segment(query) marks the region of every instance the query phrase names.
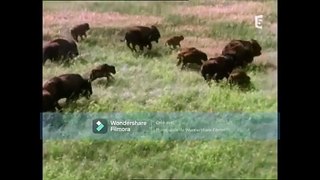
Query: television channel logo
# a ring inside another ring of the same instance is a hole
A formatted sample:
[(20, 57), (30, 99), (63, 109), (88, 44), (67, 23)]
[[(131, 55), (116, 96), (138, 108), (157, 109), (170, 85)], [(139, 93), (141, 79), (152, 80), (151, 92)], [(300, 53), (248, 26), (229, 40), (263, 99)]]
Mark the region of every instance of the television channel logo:
[(96, 119), (92, 121), (92, 127), (93, 133), (100, 134), (105, 134), (107, 131), (107, 120), (103, 119)]

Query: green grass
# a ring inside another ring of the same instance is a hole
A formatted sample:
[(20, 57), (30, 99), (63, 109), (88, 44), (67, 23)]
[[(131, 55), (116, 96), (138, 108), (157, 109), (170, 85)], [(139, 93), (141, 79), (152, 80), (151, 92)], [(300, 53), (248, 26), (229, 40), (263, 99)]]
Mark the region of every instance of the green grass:
[[(180, 31), (182, 35), (228, 41), (234, 38), (247, 40), (254, 38), (261, 44), (266, 61), (275, 61), (274, 57), (267, 54), (276, 52), (276, 36), (266, 29), (259, 31), (249, 24), (229, 21), (217, 21), (213, 19), (202, 19), (197, 16), (182, 16), (174, 13), (173, 2), (167, 3), (108, 2), (108, 6), (95, 2), (86, 3), (82, 2), (54, 3), (44, 2), (44, 11), (58, 11), (62, 9), (73, 10), (84, 10), (100, 12), (114, 11), (127, 14), (162, 16), (164, 20), (159, 26), (162, 37), (158, 44), (154, 43), (154, 49), (150, 52), (146, 51), (142, 54), (134, 54), (127, 48), (125, 43), (120, 41), (123, 37), (123, 31), (115, 27), (93, 27), (88, 33), (88, 38), (78, 44), (81, 56), (70, 63), (60, 64), (48, 62), (43, 68), (43, 80), (65, 73), (77, 73), (87, 76), (91, 69), (103, 63), (115, 65), (117, 73), (113, 82), (109, 82), (105, 79), (93, 81), (93, 96), (88, 100), (83, 98), (74, 103), (67, 105), (61, 102), (65, 112), (183, 112), (187, 111), (204, 112), (277, 112), (277, 98), (276, 71), (266, 71), (266, 65), (252, 65), (246, 69), (255, 88), (244, 92), (236, 87), (229, 87), (224, 80), (221, 84), (213, 83), (211, 87), (206, 84), (198, 71), (190, 70), (181, 71), (176, 65), (176, 51), (169, 50), (164, 44), (164, 40), (168, 37), (176, 34), (176, 29), (185, 25), (193, 25), (207, 27), (202, 31)], [(71, 141), (60, 141), (48, 140), (43, 143), (46, 154), (44, 158), (44, 179), (65, 180), (94, 180), (144, 178), (277, 178), (277, 153), (275, 140), (265, 141), (251, 140), (175, 141), (95, 141), (91, 140)], [(276, 22), (276, 16), (274, 12), (266, 17), (268, 22)], [(181, 3), (185, 6), (204, 4), (208, 1), (193, 1), (189, 4)], [(55, 27), (49, 37), (57, 37), (59, 28)], [(265, 1), (266, 6), (274, 6), (273, 2)], [(212, 3), (221, 3), (216, 0)]]
[(173, 141), (169, 142), (159, 141), (134, 142), (130, 141), (123, 142), (87, 141), (76, 141), (72, 142), (68, 141), (46, 143), (45, 145), (48, 150), (48, 154), (45, 159), (44, 165), (45, 179), (61, 179), (70, 180), (93, 179), (101, 180), (110, 179), (153, 178), (223, 178), (239, 178), (258, 177), (264, 179), (276, 177), (276, 146), (275, 142), (245, 141), (199, 141), (177, 142)]

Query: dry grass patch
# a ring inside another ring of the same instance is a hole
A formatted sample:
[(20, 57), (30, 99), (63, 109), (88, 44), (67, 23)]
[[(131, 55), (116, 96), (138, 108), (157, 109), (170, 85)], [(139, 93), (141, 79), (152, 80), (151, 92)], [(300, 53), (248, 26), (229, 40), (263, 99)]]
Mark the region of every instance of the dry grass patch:
[(200, 6), (190, 6), (192, 7), (183, 6), (179, 7), (177, 11), (174, 11), (182, 15), (192, 15), (197, 16), (201, 18), (209, 18), (216, 21), (230, 21), (243, 22), (243, 21), (251, 23), (254, 21), (254, 16), (258, 14), (268, 14), (272, 13), (272, 7), (267, 6), (264, 2), (242, 2), (238, 1), (240, 2), (229, 4), (222, 4), (207, 6), (202, 5)]
[(271, 24), (270, 28), (270, 32), (274, 33), (272, 34), (277, 34), (277, 23), (272, 23), (274, 24)]
[(124, 27), (132, 25), (149, 25), (162, 22), (162, 18), (154, 16), (130, 15), (122, 14), (115, 12), (111, 12), (101, 13), (85, 11), (81, 12), (77, 11), (60, 11), (58, 12), (44, 12), (43, 21), (43, 28), (47, 28), (55, 26), (60, 27), (68, 27), (70, 28), (75, 25), (82, 23), (87, 22), (93, 27)]
[(181, 46), (184, 47), (195, 47), (204, 52), (208, 55), (208, 58), (217, 56), (221, 54), (222, 50), (227, 44), (230, 41), (215, 40), (211, 38), (204, 38), (192, 37), (188, 36), (190, 37), (185, 37), (185, 39), (181, 42)]

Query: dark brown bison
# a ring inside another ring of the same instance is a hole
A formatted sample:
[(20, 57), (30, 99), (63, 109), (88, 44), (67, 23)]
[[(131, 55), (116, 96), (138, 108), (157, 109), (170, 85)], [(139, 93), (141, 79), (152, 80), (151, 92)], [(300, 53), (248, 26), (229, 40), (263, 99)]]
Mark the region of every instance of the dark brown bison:
[(232, 84), (238, 85), (242, 87), (246, 87), (246, 86), (250, 85), (250, 79), (251, 79), (246, 73), (246, 72), (240, 69), (234, 69), (229, 76), (228, 81), (231, 85)]
[(187, 53), (198, 50), (194, 47), (187, 47), (185, 48), (181, 48), (179, 51), (178, 56), (182, 56), (183, 54)]
[(50, 92), (44, 89), (43, 88), (42, 94), (43, 92), (42, 101), (42, 112), (54, 112), (56, 111), (56, 107), (60, 112), (61, 109), (60, 104), (59, 106), (58, 102)]
[(54, 40), (53, 40), (48, 43), (58, 43), (59, 45), (59, 56), (64, 60), (69, 58), (71, 59), (79, 55), (79, 53), (77, 45), (74, 40), (68, 40), (59, 38)]
[(100, 65), (91, 70), (90, 76), (90, 80), (93, 81), (98, 78), (107, 77), (108, 80), (114, 77), (110, 74), (116, 74), (116, 71), (114, 66), (113, 65), (103, 64), (101, 65)]
[(78, 42), (78, 38), (80, 35), (81, 40), (85, 39), (82, 37), (85, 37), (86, 39), (87, 35), (86, 33), (89, 29), (90, 31), (90, 27), (88, 23), (84, 23), (79, 25), (78, 25), (72, 28), (71, 30), (71, 34), (75, 41)]
[(250, 40), (252, 41), (237, 40), (233, 40), (226, 45), (222, 51), (222, 55), (231, 55), (235, 57), (237, 66), (241, 66), (244, 67), (248, 64), (252, 62), (256, 56), (260, 56), (262, 48), (261, 47), (257, 41), (253, 39)]
[(43, 64), (45, 64), (45, 63), (48, 59), (52, 61), (56, 61), (60, 58), (59, 51), (60, 45), (58, 43), (54, 42), (50, 43), (46, 43), (43, 47)]
[(203, 61), (203, 63), (200, 70), (202, 75), (205, 80), (209, 82), (212, 78), (213, 79), (217, 82), (218, 82), (224, 78), (228, 78), (230, 76), (229, 75), (235, 67), (235, 59), (231, 56), (224, 56), (223, 55), (213, 58), (211, 58), (207, 61)]
[(129, 47), (131, 51), (133, 51), (137, 52), (137, 51), (135, 47), (137, 44), (142, 52), (145, 46), (150, 50), (152, 49), (152, 43), (154, 40), (157, 44), (161, 36), (159, 31), (157, 27), (152, 25), (151, 27), (139, 26), (135, 26), (128, 28), (126, 33), (125, 34), (125, 39), (120, 41), (126, 41), (127, 46)]
[(84, 79), (81, 75), (77, 74), (65, 74), (58, 76), (50, 79), (44, 83), (43, 88), (44, 89), (51, 93), (55, 100), (61, 100), (59, 99), (67, 98), (67, 102), (75, 101), (82, 96), (89, 98), (92, 94), (92, 88), (90, 80), (86, 79)]
[(207, 57), (206, 53), (203, 52), (197, 49), (190, 48), (190, 51), (182, 52), (179, 53), (177, 57), (178, 61), (176, 65), (178, 66), (182, 63), (181, 69), (184, 69), (186, 65), (190, 63), (200, 65), (202, 65), (202, 61), (207, 61), (208, 58)]
[(178, 46), (181, 47), (180, 43), (183, 39), (184, 41), (184, 36), (180, 35), (181, 36), (175, 36), (171, 38), (166, 41), (165, 45), (168, 45), (169, 47), (173, 46), (171, 47), (175, 48)]

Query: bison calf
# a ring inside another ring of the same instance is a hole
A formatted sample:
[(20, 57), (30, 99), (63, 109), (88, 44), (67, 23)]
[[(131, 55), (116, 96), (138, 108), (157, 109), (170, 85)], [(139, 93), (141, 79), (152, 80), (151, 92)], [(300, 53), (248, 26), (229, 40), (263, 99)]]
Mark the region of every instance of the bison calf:
[(86, 39), (87, 35), (86, 33), (89, 29), (90, 31), (90, 27), (88, 23), (84, 23), (79, 25), (78, 25), (72, 28), (71, 30), (71, 34), (75, 41), (78, 42), (78, 38), (80, 35), (81, 40), (85, 39), (82, 37), (85, 37)]
[(251, 78), (247, 75), (245, 71), (238, 69), (234, 69), (229, 76), (228, 81), (231, 84), (239, 85), (241, 87), (248, 87), (246, 86), (250, 85), (250, 80)]
[(77, 74), (64, 74), (50, 79), (44, 84), (43, 88), (52, 94), (55, 100), (61, 100), (59, 99), (67, 98), (67, 103), (72, 101), (76, 101), (81, 96), (88, 98), (92, 95), (92, 88), (90, 80), (86, 79), (84, 79), (81, 75)]
[(207, 57), (206, 53), (203, 52), (195, 48), (190, 48), (190, 51), (182, 52), (179, 53), (177, 57), (178, 60), (177, 65), (178, 66), (182, 63), (181, 69), (184, 69), (187, 64), (191, 63), (195, 64), (202, 65), (203, 61), (207, 61), (208, 58)]
[(177, 46), (181, 47), (180, 43), (183, 39), (184, 41), (184, 36), (180, 35), (182, 36), (175, 36), (171, 38), (166, 41), (165, 45), (168, 45), (169, 47), (172, 46), (174, 48), (178, 47)]
[(91, 82), (98, 78), (107, 77), (108, 80), (114, 77), (110, 74), (116, 74), (116, 71), (114, 66), (113, 65), (103, 64), (102, 64), (91, 70), (90, 77)]

